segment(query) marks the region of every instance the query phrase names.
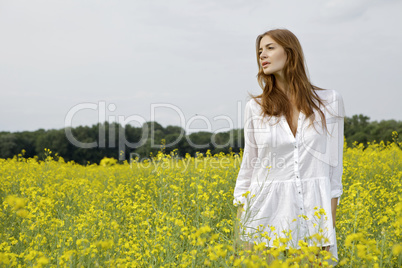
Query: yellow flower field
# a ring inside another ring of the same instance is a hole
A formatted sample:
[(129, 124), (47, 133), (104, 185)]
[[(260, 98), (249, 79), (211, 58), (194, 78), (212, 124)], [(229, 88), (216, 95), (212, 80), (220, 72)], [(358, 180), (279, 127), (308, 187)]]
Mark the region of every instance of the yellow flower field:
[[(256, 245), (253, 251), (247, 251), (235, 236), (237, 208), (232, 205), (234, 187), (242, 155), (228, 154), (213, 155), (209, 154), (179, 159), (174, 154), (166, 155), (161, 152), (150, 161), (117, 163), (111, 159), (105, 159), (98, 165), (81, 166), (72, 162), (66, 163), (47, 149), (47, 159), (27, 159), (17, 156), (12, 159), (0, 159), (0, 267), (209, 267), (269, 267), (290, 267), (326, 267), (330, 256), (314, 247), (307, 248), (301, 241), (301, 250), (290, 249), (285, 257), (284, 252), (286, 241), (277, 240), (278, 248), (266, 250), (264, 244)], [(362, 144), (344, 150), (344, 191), (338, 208), (336, 224), (340, 264), (336, 267), (400, 267), (402, 263), (402, 143), (387, 144), (375, 143), (363, 150)]]

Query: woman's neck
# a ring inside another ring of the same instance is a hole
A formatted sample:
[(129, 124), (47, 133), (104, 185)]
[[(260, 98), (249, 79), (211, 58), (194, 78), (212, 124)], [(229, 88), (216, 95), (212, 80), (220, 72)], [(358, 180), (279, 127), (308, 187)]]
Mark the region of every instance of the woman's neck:
[(275, 75), (275, 82), (277, 87), (281, 90), (289, 97), (291, 97), (291, 95), (287, 81), (286, 81), (282, 75)]
[(295, 100), (293, 95), (290, 91), (289, 86), (287, 82), (283, 76), (284, 75), (275, 75), (275, 82), (277, 87), (286, 94), (289, 99), (289, 101), (293, 104), (295, 104)]

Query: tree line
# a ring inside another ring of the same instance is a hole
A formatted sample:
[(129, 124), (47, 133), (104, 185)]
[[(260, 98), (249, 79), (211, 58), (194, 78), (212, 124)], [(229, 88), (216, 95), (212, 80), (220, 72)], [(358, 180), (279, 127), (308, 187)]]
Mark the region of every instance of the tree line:
[[(137, 157), (141, 159), (154, 155), (163, 147), (164, 153), (171, 153), (174, 149), (178, 157), (183, 157), (187, 154), (194, 156), (198, 153), (206, 153), (208, 149), (213, 154), (222, 152), (227, 153), (231, 152), (238, 153), (244, 145), (244, 134), (243, 129), (233, 129), (226, 132), (214, 133), (201, 131), (196, 133), (186, 134), (185, 130), (178, 126), (170, 126), (164, 127), (156, 122), (146, 122), (140, 128), (129, 125), (123, 126), (117, 123), (106, 123), (89, 126), (80, 126), (75, 128), (28, 131), (18, 132), (0, 132), (0, 158), (11, 158), (19, 154), (24, 150), (23, 157), (32, 157), (37, 156), (39, 160), (45, 158), (45, 147), (60, 156), (66, 161), (73, 161), (80, 164), (98, 163), (105, 157), (126, 160)], [(390, 142), (394, 140), (392, 132), (402, 133), (402, 121), (390, 120), (374, 121), (370, 122), (370, 117), (360, 114), (345, 118), (345, 136), (348, 146), (353, 146), (354, 143), (361, 143), (366, 146), (368, 142), (379, 141)]]

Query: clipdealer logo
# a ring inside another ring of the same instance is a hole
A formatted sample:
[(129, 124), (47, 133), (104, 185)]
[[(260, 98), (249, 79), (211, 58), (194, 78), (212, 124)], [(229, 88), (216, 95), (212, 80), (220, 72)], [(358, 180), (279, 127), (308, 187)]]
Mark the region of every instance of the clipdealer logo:
[[(156, 123), (157, 109), (168, 109), (176, 114), (179, 119), (181, 129), (180, 133), (175, 140), (163, 146), (167, 148), (176, 146), (184, 138), (191, 147), (198, 149), (208, 148), (211, 144), (216, 148), (223, 148), (229, 146), (233, 147), (236, 144), (234, 134), (230, 132), (230, 136), (226, 143), (222, 144), (218, 144), (216, 138), (216, 133), (233, 130), (235, 126), (240, 129), (242, 124), (242, 101), (237, 101), (237, 118), (236, 123), (229, 115), (218, 115), (213, 117), (213, 124), (206, 116), (200, 115), (194, 115), (187, 120), (183, 112), (178, 106), (168, 103), (154, 103), (150, 104), (150, 119), (148, 122), (144, 116), (136, 114), (127, 116), (123, 115), (107, 115), (108, 113), (116, 111), (116, 105), (112, 103), (107, 105), (106, 101), (100, 101), (96, 103), (87, 102), (78, 104), (72, 107), (67, 113), (65, 117), (64, 126), (66, 137), (71, 144), (79, 148), (89, 149), (92, 148), (118, 148), (119, 156), (119, 160), (125, 160), (126, 148), (133, 149), (139, 148), (149, 142), (152, 148), (160, 148), (161, 144), (157, 143), (155, 139), (154, 121)], [(80, 141), (73, 133), (73, 119), (79, 115), (83, 110), (91, 110), (97, 112), (97, 120), (99, 128), (97, 140), (89, 142)], [(129, 123), (141, 124), (142, 131), (140, 140), (136, 142), (131, 142), (127, 140), (124, 128)], [(198, 144), (191, 140), (190, 135), (186, 135), (186, 130), (191, 130), (192, 132), (201, 131), (207, 131), (213, 133), (209, 142), (202, 144)], [(106, 131), (104, 122), (112, 123), (117, 123), (122, 127), (116, 130), (114, 124), (109, 124), (108, 137), (108, 144), (106, 144)], [(222, 121), (228, 126), (212, 131), (212, 125), (217, 121)], [(208, 128), (194, 128), (193, 126), (195, 121), (201, 121), (205, 123)], [(237, 136), (237, 144), (241, 144), (241, 135)], [(116, 131), (118, 136), (116, 145)]]

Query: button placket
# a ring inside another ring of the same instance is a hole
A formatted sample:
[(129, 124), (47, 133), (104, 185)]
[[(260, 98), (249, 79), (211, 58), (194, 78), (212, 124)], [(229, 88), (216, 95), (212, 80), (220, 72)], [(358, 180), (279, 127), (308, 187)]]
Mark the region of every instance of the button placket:
[[(299, 154), (298, 150), (300, 137), (300, 130), (302, 121), (301, 118), (302, 114), (301, 111), (298, 120), (298, 125), (295, 139), (294, 148), (294, 171), (296, 184), (297, 188), (299, 204), (299, 215), (304, 215), (304, 205), (302, 185), (300, 176), (299, 167)], [(307, 227), (304, 217), (300, 217), (300, 226), (303, 231), (302, 233), (302, 237), (304, 236), (306, 231)]]

